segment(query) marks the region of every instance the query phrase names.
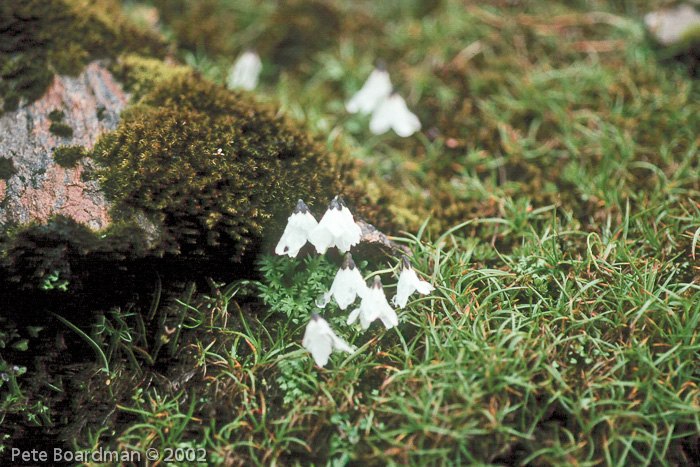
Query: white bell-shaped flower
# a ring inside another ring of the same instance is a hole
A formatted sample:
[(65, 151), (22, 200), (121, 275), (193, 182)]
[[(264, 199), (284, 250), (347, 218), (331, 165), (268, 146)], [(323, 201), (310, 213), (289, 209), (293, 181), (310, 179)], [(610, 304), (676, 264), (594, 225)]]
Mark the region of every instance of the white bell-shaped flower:
[(357, 296), (363, 297), (367, 290), (366, 284), (362, 276), (351, 257), (350, 253), (347, 253), (341, 268), (337, 273), (331, 286), (330, 291), (325, 294), (326, 302), (332, 295), (341, 310), (346, 309), (350, 304), (354, 302)]
[(246, 50), (237, 60), (231, 68), (228, 75), (226, 83), (229, 89), (243, 89), (248, 91), (253, 90), (257, 86), (260, 74), (262, 70), (262, 63), (258, 54), (252, 50)]
[(397, 292), (392, 301), (393, 304), (402, 308), (406, 306), (409, 296), (416, 291), (424, 295), (426, 295), (436, 289), (431, 284), (418, 278), (416, 273), (411, 266), (407, 258), (404, 255), (402, 270), (400, 274), (397, 286)]
[(355, 222), (353, 216), (341, 198), (336, 196), (325, 213), (318, 225), (309, 235), (309, 240), (315, 247), (319, 254), (324, 254), (328, 248), (335, 246), (342, 252), (346, 252), (353, 246), (359, 243), (361, 236), (361, 229)]
[(409, 110), (403, 98), (394, 92), (384, 100), (374, 112), (370, 121), (370, 131), (374, 134), (383, 134), (392, 128), (400, 137), (407, 137), (421, 129), (421, 124), (417, 116)]
[(289, 217), (283, 234), (275, 249), (275, 253), (279, 255), (287, 255), (291, 257), (296, 257), (299, 251), (306, 243), (310, 234), (318, 225), (318, 223), (310, 212), (303, 200), (299, 199), (293, 214)]
[(347, 324), (353, 324), (359, 316), (362, 329), (367, 329), (372, 321), (376, 319), (380, 319), (386, 328), (389, 329), (398, 325), (398, 317), (395, 311), (388, 303), (379, 276), (375, 276), (374, 282), (371, 287), (367, 289), (358, 308), (351, 312), (347, 320)]
[(317, 365), (321, 367), (325, 366), (328, 362), (329, 357), (333, 350), (345, 351), (354, 354), (354, 350), (342, 339), (337, 336), (330, 327), (327, 321), (320, 317), (318, 313), (314, 311), (311, 319), (307, 325), (302, 342), (302, 346), (310, 352)]
[(388, 72), (382, 64), (379, 64), (372, 72), (362, 87), (346, 104), (346, 110), (351, 113), (369, 114), (377, 108), (381, 103), (385, 99), (391, 94), (392, 86)]

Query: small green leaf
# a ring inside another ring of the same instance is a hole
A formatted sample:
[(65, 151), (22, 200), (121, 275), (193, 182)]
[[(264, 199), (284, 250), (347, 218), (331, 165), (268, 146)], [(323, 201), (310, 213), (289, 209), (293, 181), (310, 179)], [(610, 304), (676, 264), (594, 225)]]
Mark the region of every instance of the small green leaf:
[(27, 330), (31, 338), (37, 338), (40, 331), (44, 329), (42, 326), (27, 326)]
[(14, 349), (22, 351), (26, 351), (28, 348), (28, 339), (22, 339), (22, 340), (15, 342), (12, 346)]

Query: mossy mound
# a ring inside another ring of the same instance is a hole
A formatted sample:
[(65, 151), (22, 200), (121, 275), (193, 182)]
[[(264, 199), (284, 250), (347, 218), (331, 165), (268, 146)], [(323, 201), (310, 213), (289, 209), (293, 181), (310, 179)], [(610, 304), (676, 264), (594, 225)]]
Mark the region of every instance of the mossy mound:
[(226, 90), (194, 75), (176, 77), (159, 84), (128, 112), (117, 130), (103, 136), (89, 155), (102, 167), (92, 172), (112, 203), (112, 216), (118, 222), (145, 218), (160, 233), (152, 248), (156, 253), (205, 254), (224, 251), (237, 260), (253, 244), (259, 244), (265, 230), (270, 227), (276, 232), (298, 198), (321, 207), (352, 182), (352, 165), (328, 154), (306, 134), (272, 108), (258, 104), (250, 98)]
[(72, 75), (77, 75), (89, 61), (100, 58), (116, 57), (122, 51), (127, 50), (153, 56), (164, 56), (166, 48), (165, 42), (154, 34), (142, 31), (129, 23), (121, 12), (119, 3), (113, 0), (53, 0), (48, 2), (40, 0), (28, 0), (20, 2), (0, 2), (0, 97), (3, 111), (16, 110), (21, 97), (30, 102), (41, 97), (53, 80), (54, 73)]

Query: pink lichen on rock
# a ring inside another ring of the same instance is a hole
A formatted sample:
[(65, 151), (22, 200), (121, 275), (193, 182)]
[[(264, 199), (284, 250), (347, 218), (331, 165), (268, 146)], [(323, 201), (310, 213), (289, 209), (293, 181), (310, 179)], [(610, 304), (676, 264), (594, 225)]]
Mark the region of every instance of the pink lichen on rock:
[[(79, 145), (89, 149), (94, 145), (99, 135), (105, 131), (115, 129), (119, 120), (119, 114), (128, 103), (129, 97), (107, 69), (99, 62), (92, 62), (78, 77), (56, 76), (54, 82), (41, 99), (12, 112), (7, 112), (0, 117), (0, 155), (12, 158), (17, 173), (0, 185), (0, 226), (10, 222), (26, 223), (34, 219), (44, 220), (55, 214), (64, 214), (96, 230), (106, 227), (110, 222), (107, 202), (94, 181), (83, 182), (80, 177), (85, 164), (91, 161), (82, 160), (76, 168), (68, 169), (58, 166), (53, 159), (53, 149), (61, 145)], [(47, 115), (54, 110), (62, 111), (65, 115), (63, 122), (73, 129), (73, 137), (57, 136), (49, 131), (51, 123)]]

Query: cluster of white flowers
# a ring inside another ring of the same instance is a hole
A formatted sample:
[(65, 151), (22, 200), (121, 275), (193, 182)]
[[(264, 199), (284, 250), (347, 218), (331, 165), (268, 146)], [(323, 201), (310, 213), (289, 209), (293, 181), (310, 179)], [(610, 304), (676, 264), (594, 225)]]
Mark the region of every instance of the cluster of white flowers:
[(293, 214), (289, 217), (285, 230), (275, 249), (276, 254), (296, 257), (299, 251), (308, 241), (314, 246), (319, 254), (324, 254), (328, 248), (336, 246), (341, 252), (346, 252), (353, 246), (359, 243), (361, 235), (361, 229), (355, 222), (353, 216), (341, 198), (336, 196), (332, 201), (320, 222), (316, 221), (303, 200), (299, 199)]
[[(359, 112), (364, 115), (372, 114), (369, 127), (371, 132), (375, 134), (383, 134), (392, 129), (401, 137), (407, 137), (421, 129), (421, 124), (417, 116), (409, 110), (404, 99), (394, 90), (388, 72), (383, 64), (379, 64), (374, 69), (362, 87), (346, 104), (347, 111), (351, 113)], [(226, 84), (229, 89), (242, 89), (250, 91), (256, 88), (262, 68), (262, 63), (258, 54), (251, 48), (242, 53), (231, 67), (226, 79)]]
[[(331, 203), (320, 222), (316, 221), (303, 200), (299, 200), (293, 213), (289, 218), (283, 234), (275, 249), (276, 254), (295, 257), (307, 241), (313, 245), (318, 253), (323, 254), (331, 247), (335, 247), (342, 252), (348, 252), (350, 248), (360, 242), (361, 229), (355, 222), (354, 217), (340, 197), (336, 196)], [(318, 308), (324, 308), (331, 298), (335, 300), (341, 310), (345, 310), (359, 297), (361, 301), (359, 306), (351, 312), (347, 319), (347, 325), (353, 324), (359, 318), (362, 329), (367, 329), (374, 320), (380, 320), (387, 329), (397, 326), (399, 321), (395, 310), (388, 302), (379, 276), (375, 276), (372, 284), (369, 288), (350, 254), (346, 253), (344, 261), (337, 273), (329, 290), (317, 302)], [(312, 355), (317, 365), (324, 366), (333, 350), (339, 350), (353, 353), (353, 349), (333, 332), (329, 325), (318, 313), (314, 311), (306, 329), (302, 344)], [(417, 291), (425, 296), (435, 289), (432, 285), (420, 279), (410, 265), (409, 259), (404, 256), (396, 294), (392, 299), (393, 303), (401, 308), (405, 307), (411, 294)]]
[(346, 104), (346, 110), (351, 113), (372, 114), (370, 122), (370, 131), (375, 134), (383, 134), (392, 128), (400, 137), (407, 137), (421, 129), (421, 124), (417, 116), (409, 110), (404, 100), (393, 88), (388, 71), (380, 64), (374, 69), (362, 87)]

